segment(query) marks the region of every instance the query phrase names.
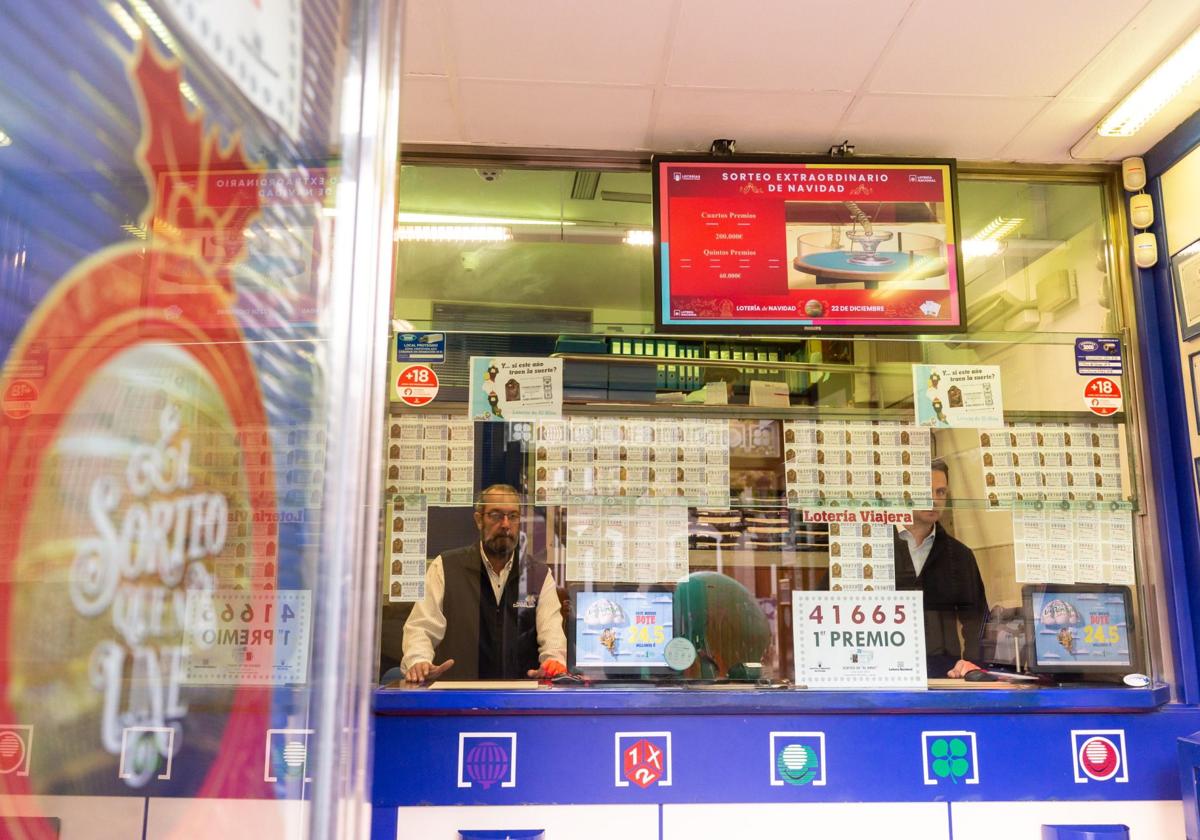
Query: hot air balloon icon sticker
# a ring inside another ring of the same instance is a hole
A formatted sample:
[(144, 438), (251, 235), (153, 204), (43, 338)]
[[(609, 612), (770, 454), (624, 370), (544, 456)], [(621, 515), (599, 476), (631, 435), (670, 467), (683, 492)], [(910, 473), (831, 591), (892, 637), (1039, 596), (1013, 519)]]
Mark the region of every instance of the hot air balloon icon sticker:
[(824, 786), (826, 782), (825, 734), (821, 732), (790, 732), (772, 731), (769, 736), (770, 748), (770, 786)]
[(459, 736), (459, 743), (457, 767), (457, 787), (462, 788), (471, 788), (477, 785), (485, 791), (495, 787), (512, 788), (516, 786), (516, 732), (485, 733), (481, 732), (461, 732)]

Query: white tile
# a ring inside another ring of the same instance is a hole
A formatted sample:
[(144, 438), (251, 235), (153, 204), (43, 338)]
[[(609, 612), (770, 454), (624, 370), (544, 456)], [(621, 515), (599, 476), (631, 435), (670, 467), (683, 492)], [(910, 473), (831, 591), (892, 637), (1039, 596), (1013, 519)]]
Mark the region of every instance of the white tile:
[(400, 133), (401, 143), (463, 143), (462, 131), (453, 105), (451, 83), (447, 78), (434, 76), (405, 76), (402, 80)]
[(200, 836), (225, 840), (304, 840), (308, 835), (307, 827), (309, 803), (295, 800), (247, 800), (183, 798), (179, 799), (151, 798), (149, 802), (146, 840), (171, 840), (175, 838)]
[[(0, 797), (0, 813), (21, 817), (49, 817), (59, 819), (61, 838), (85, 837), (95, 840), (123, 840), (142, 836), (144, 801), (140, 798), (120, 796), (109, 797), (87, 796), (6, 796)], [(3, 817), (0, 817), (0, 828), (3, 828)]]
[(1043, 825), (1115, 824), (1129, 826), (1131, 840), (1162, 840), (1185, 837), (1181, 801), (1122, 801), (1026, 802), (956, 802), (951, 804), (954, 840), (1007, 840), (1039, 837)]
[(570, 838), (574, 840), (658, 840), (658, 808), (654, 805), (523, 805), (519, 806), (403, 807), (398, 809), (397, 840), (459, 840), (459, 829), (544, 829), (547, 838)]
[(491, 81), (465, 78), (459, 86), (459, 102), (466, 126), (468, 142), (525, 146), (594, 149), (647, 149), (649, 121), (653, 91), (647, 87), (637, 87)]
[(757, 840), (792, 840), (797, 837), (842, 838), (887, 838), (891, 840), (949, 840), (947, 806), (944, 802), (923, 803), (757, 803), (752, 806), (737, 804), (664, 805), (663, 810), (663, 840), (725, 840), (729, 838), (753, 838)]
[(824, 153), (831, 144), (836, 126), (852, 100), (852, 94), (712, 90), (695, 88), (667, 88), (660, 93), (652, 137), (657, 150), (694, 150), (707, 151), (714, 137), (736, 138), (739, 152), (791, 152)]
[(1114, 103), (1134, 87), (1200, 25), (1200, 0), (1151, 0), (1134, 19), (1113, 38), (1088, 66), (1084, 67), (1063, 92), (1074, 99), (1106, 99)]
[(522, 80), (609, 83), (649, 83), (659, 78), (674, 4), (657, 0), (608, 0), (602, 4), (577, 0), (510, 0), (500, 3), (477, 0), (453, 0), (449, 7), (452, 60), (463, 77)]
[(401, 56), (402, 66), (404, 74), (427, 75), (447, 75), (449, 71), (444, 50), (445, 29), (442, 11), (444, 4), (438, 0), (407, 0), (402, 34), (403, 46)]
[(854, 91), (860, 86), (911, 0), (872, 0), (851, 10), (825, 0), (759, 0), (753, 3), (732, 3), (727, 0), (686, 0), (672, 43), (667, 81), (668, 85), (759, 89), (763, 90)]
[(1056, 96), (1140, 9), (1140, 3), (1121, 0), (1010, 0), (1003, 3), (965, 2), (961, 0), (919, 0), (906, 18), (871, 81), (869, 91), (1016, 96)]
[(858, 100), (838, 130), (856, 144), (858, 154), (898, 154), (944, 156), (980, 160), (994, 159), (1003, 147), (1046, 105), (1048, 100), (1024, 98), (937, 96), (870, 95)]
[(997, 154), (997, 159), (1007, 161), (1057, 162), (1072, 162), (1070, 149), (1106, 113), (1107, 103), (1058, 99), (1050, 103), (1040, 112), (1008, 143)]

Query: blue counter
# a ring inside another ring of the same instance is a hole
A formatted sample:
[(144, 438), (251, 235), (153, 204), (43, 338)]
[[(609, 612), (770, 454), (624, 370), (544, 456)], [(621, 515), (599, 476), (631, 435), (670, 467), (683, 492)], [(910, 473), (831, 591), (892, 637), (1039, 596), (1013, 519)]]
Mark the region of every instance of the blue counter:
[[(922, 692), (840, 692), (760, 688), (603, 688), (553, 687), (499, 690), (382, 689), (376, 692), (375, 838), (444, 837), (457, 840), (459, 829), (543, 829), (547, 837), (587, 838), (593, 820), (629, 818), (621, 840), (725, 837), (735, 829), (757, 839), (802, 823), (840, 825), (839, 837), (938, 838), (974, 840), (996, 837), (991, 810), (1002, 805), (1034, 829), (1043, 824), (1105, 822), (1108, 813), (1136, 828), (1133, 837), (1183, 837), (1176, 739), (1200, 728), (1200, 707), (1167, 704), (1169, 689), (1161, 685), (1146, 689), (1117, 688), (959, 689)], [(1021, 829), (1004, 837), (1040, 836)]]

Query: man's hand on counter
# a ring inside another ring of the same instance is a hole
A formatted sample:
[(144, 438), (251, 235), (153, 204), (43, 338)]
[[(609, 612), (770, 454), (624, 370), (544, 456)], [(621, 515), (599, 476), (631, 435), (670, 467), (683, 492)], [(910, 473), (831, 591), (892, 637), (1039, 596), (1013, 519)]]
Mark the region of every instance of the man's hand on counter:
[(527, 675), (532, 678), (544, 679), (548, 679), (565, 674), (567, 669), (564, 664), (554, 659), (546, 659), (541, 665), (539, 669), (528, 670)]
[(455, 664), (453, 659), (449, 659), (440, 665), (435, 667), (429, 662), (419, 662), (410, 667), (406, 673), (405, 678), (407, 683), (418, 683), (429, 684), (436, 680)]
[(964, 678), (969, 671), (980, 670), (979, 666), (967, 660), (958, 660), (953, 668), (947, 674), (948, 677), (957, 679)]

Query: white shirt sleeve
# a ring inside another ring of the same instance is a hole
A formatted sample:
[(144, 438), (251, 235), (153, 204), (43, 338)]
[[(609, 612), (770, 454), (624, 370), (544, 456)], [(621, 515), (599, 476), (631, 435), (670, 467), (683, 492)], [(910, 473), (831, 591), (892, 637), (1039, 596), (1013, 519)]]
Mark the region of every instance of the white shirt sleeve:
[(415, 603), (403, 630), (403, 658), (400, 667), (406, 671), (414, 665), (423, 662), (433, 663), (435, 650), (444, 637), (446, 629), (446, 621), (443, 610), (445, 587), (444, 568), (440, 555), (428, 564), (425, 580), (425, 593), (423, 599)]
[(567, 642), (563, 629), (561, 606), (553, 574), (548, 571), (539, 595), (536, 613), (536, 625), (539, 649), (539, 664), (553, 658), (566, 665)]

